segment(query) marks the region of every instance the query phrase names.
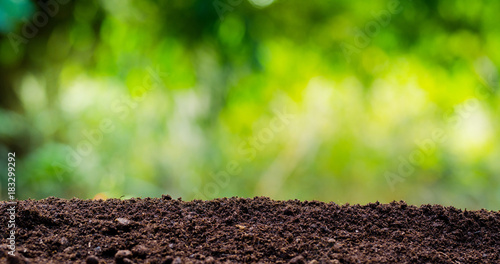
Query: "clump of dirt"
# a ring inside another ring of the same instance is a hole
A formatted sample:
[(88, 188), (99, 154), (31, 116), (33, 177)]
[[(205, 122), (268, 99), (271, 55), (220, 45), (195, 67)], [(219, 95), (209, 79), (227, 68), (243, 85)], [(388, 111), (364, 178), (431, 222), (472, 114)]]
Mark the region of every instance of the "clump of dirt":
[[(176, 263), (357, 263), (500, 263), (500, 213), (485, 210), (469, 211), (437, 205), (410, 206), (403, 202), (393, 202), (389, 204), (343, 205), (313, 201), (275, 201), (261, 196), (252, 199), (232, 198), (187, 202), (167, 196), (159, 198), (120, 200), (68, 200), (53, 198), (19, 201), (17, 211), (16, 257), (9, 256), (7, 245), (8, 230), (6, 224), (1, 225), (0, 232), (3, 236), (0, 257), (0, 263)], [(5, 213), (0, 216), (2, 223), (7, 223), (9, 214)], [(4, 202), (0, 202), (1, 212), (6, 212), (8, 205)]]

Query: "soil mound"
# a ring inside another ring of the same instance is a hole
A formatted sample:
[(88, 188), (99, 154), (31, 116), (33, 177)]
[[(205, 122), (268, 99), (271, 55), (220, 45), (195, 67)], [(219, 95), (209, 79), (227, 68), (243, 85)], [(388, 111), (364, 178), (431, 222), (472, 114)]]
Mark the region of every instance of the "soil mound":
[(500, 263), (500, 212), (482, 210), (470, 211), (436, 205), (411, 206), (403, 202), (393, 202), (389, 204), (343, 205), (313, 201), (275, 201), (261, 196), (252, 199), (232, 198), (187, 202), (167, 196), (159, 198), (120, 200), (68, 200), (53, 198), (19, 201), (16, 210), (16, 257), (9, 256), (7, 223), (9, 219), (7, 211), (10, 205), (5, 202), (0, 203), (2, 213), (0, 263), (211, 263), (425, 263)]

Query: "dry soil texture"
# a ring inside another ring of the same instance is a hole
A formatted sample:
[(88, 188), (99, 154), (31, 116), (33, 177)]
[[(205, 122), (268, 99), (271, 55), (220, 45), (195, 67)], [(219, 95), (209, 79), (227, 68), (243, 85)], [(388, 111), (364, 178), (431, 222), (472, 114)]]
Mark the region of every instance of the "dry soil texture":
[(277, 201), (261, 197), (250, 199), (233, 198), (187, 202), (165, 196), (158, 198), (121, 200), (115, 199), (93, 201), (76, 199), (68, 200), (53, 198), (21, 201), (17, 203), (16, 257), (8, 257), (8, 205), (4, 202), (0, 203), (2, 213), (0, 263), (210, 263), (476, 263), (500, 263), (500, 213), (485, 210), (469, 211), (435, 205), (412, 206), (402, 202), (394, 202), (390, 204), (342, 205), (312, 201)]

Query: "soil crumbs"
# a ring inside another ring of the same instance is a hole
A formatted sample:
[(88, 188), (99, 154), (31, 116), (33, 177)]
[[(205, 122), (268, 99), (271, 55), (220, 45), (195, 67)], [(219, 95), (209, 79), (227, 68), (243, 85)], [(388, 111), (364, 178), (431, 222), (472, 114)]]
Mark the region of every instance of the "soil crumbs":
[(7, 223), (9, 219), (7, 211), (10, 205), (0, 201), (1, 221), (0, 263), (156, 263), (160, 264), (199, 263), (434, 263), (500, 263), (500, 212), (483, 210), (470, 211), (436, 205), (411, 206), (403, 202), (393, 202), (389, 204), (343, 205), (313, 201), (277, 201), (262, 197), (250, 199), (232, 198), (185, 202), (180, 199), (174, 200), (168, 195), (161, 198), (92, 200), (47, 198), (43, 200), (32, 200), (18, 201), (16, 217), (16, 250), (15, 257), (9, 255)]

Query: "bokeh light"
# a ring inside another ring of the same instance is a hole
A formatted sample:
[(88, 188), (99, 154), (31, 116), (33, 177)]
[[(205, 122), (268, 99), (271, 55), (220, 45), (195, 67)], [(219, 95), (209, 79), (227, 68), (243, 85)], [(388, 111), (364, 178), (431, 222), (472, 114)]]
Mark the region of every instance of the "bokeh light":
[[(265, 195), (277, 199), (301, 199), (356, 203), (402, 200), (415, 204), (435, 203), (473, 209), (482, 208), (500, 210), (500, 106), (498, 67), (500, 60), (499, 1), (430, 1), (384, 0), (369, 2), (337, 1), (222, 0), (122, 1), (47, 1), (43, 6), (31, 1), (14, 0), (0, 3), (0, 73), (2, 77), (0, 105), (0, 154), (15, 151), (18, 155), (18, 194), (20, 198), (70, 197), (157, 197), (165, 193), (185, 199)], [(1, 184), (2, 199), (6, 196), (6, 184), (5, 180)], [(6, 171), (6, 162), (0, 162), (0, 169)]]

